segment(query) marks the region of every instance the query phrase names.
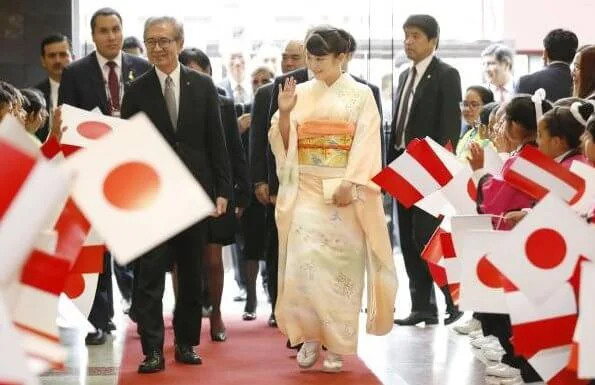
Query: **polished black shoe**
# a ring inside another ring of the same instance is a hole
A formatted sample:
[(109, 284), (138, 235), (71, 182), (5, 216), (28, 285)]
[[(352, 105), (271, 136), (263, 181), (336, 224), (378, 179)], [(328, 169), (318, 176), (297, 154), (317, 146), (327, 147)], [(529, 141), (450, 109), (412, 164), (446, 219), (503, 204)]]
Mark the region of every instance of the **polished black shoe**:
[(160, 351), (152, 351), (147, 354), (145, 358), (138, 368), (138, 373), (148, 374), (149, 373), (155, 373), (161, 371), (165, 369), (165, 361), (163, 356)]
[(222, 331), (211, 332), (211, 340), (214, 342), (222, 342), (226, 341), (227, 337), (226, 336), (226, 330), (222, 330)]
[(245, 321), (251, 321), (256, 320), (257, 317), (255, 312), (249, 312), (245, 311), (242, 316), (242, 319)]
[(97, 328), (97, 331), (94, 333), (88, 333), (85, 339), (85, 344), (88, 345), (101, 345), (105, 343), (106, 341), (106, 333), (101, 329)]
[(176, 344), (175, 349), (175, 360), (182, 363), (187, 364), (194, 365), (198, 365), (202, 364), (202, 360), (200, 356), (195, 352), (193, 346), (181, 345)]
[(271, 314), (268, 320), (268, 326), (271, 327), (275, 328), (277, 327), (277, 323), (276, 318), (274, 314)]
[(416, 325), (420, 323), (425, 323), (425, 325), (434, 325), (438, 324), (438, 316), (430, 316), (418, 313), (411, 313), (409, 316), (403, 319), (395, 319), (393, 324), (404, 326), (412, 326)]
[(445, 317), (444, 322), (445, 325), (449, 325), (455, 322), (461, 318), (464, 314), (464, 312), (458, 310), (454, 310), (454, 311), (449, 312), (447, 317)]

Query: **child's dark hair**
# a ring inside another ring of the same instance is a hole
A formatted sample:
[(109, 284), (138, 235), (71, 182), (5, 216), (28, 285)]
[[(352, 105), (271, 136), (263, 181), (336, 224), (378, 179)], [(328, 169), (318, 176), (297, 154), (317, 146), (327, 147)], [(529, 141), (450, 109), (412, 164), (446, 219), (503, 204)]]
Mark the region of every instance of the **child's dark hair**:
[(33, 88), (27, 88), (20, 90), (24, 99), (23, 108), (27, 114), (37, 114), (41, 109), (46, 110), (46, 102), (45, 98), (42, 93), (38, 90)]
[(557, 137), (565, 139), (570, 149), (577, 149), (581, 143), (581, 137), (585, 131), (585, 127), (589, 118), (593, 113), (595, 108), (591, 103), (583, 102), (577, 102), (568, 107), (556, 107), (544, 114), (542, 119), (548, 132), (551, 137)]
[[(535, 105), (530, 96), (528, 95), (520, 95), (511, 99), (505, 108), (507, 122), (516, 122), (529, 132), (534, 133), (537, 131), (537, 122)], [(553, 108), (551, 103), (546, 100), (541, 101), (542, 112), (545, 113)]]

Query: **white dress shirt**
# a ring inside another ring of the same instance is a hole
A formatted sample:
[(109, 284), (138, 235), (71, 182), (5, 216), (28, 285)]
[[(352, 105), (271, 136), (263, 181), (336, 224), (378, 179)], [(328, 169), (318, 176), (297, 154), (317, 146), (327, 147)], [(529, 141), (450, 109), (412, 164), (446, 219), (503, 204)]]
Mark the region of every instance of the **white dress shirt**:
[(494, 100), (499, 103), (507, 102), (512, 98), (515, 93), (515, 88), (514, 79), (511, 77), (509, 81), (503, 86), (497, 86), (490, 83), (488, 87), (492, 92), (494, 96)]
[[(412, 74), (411, 69), (405, 81), (403, 89), (403, 94), (407, 89), (409, 85), (412, 80), (414, 81), (412, 90), (412, 94), (409, 98), (408, 104), (406, 107), (406, 111), (405, 128), (407, 125), (410, 111), (416, 89), (424, 75), (426, 71), (434, 57), (434, 55), (432, 54), (420, 61), (414, 65), (416, 69), (416, 76), (413, 80), (411, 75)], [(404, 100), (404, 96), (402, 93), (399, 100), (398, 113), (397, 118), (398, 120), (403, 112), (403, 106), (401, 102)], [(403, 130), (403, 136), (401, 139), (401, 149), (405, 147), (405, 134), (406, 130)]]
[[(96, 54), (99, 65), (103, 75), (105, 90), (107, 98), (109, 104), (111, 100), (109, 86), (109, 75), (110, 67), (106, 64), (110, 61), (116, 62), (116, 66), (114, 68), (118, 81), (120, 93), (119, 91), (120, 106), (123, 98), (124, 90), (122, 79), (122, 54), (121, 50), (114, 59), (110, 60), (104, 57), (96, 51)], [(116, 116), (120, 111), (116, 112)]]
[[(172, 79), (173, 83), (176, 106), (177, 115), (179, 116), (180, 91), (180, 66), (178, 62), (176, 67), (169, 75)], [(163, 94), (165, 91), (165, 82), (168, 75), (163, 72), (156, 67), (155, 68), (156, 72), (159, 80), (162, 92)]]
[[(252, 98), (250, 85), (245, 81), (239, 84), (232, 76), (228, 77), (230, 82), (230, 86), (233, 93), (232, 97), (236, 103), (243, 103), (245, 104), (250, 103)], [(241, 87), (243, 94), (240, 99), (237, 90), (239, 85)]]
[(58, 98), (58, 94), (60, 83), (53, 80), (53, 79), (49, 78), (50, 88), (50, 101), (51, 105), (47, 108), (51, 110), (50, 111), (57, 107)]

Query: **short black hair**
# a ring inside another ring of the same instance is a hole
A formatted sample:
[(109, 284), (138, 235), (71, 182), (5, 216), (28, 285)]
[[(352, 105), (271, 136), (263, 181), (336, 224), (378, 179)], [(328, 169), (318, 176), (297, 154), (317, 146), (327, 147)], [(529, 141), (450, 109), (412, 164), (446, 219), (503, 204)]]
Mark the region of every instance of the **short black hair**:
[(210, 60), (208, 56), (201, 49), (191, 47), (183, 49), (179, 55), (178, 60), (184, 65), (188, 65), (192, 62), (196, 63), (202, 68), (206, 70), (212, 76), (212, 68)]
[(438, 48), (438, 44), (440, 36), (440, 30), (439, 25), (437, 21), (433, 16), (424, 14), (415, 14), (409, 16), (406, 20), (403, 25), (403, 30), (407, 27), (416, 27), (422, 30), (429, 40), (436, 38), (436, 48)]
[(591, 103), (585, 102), (576, 102), (580, 104), (577, 111), (583, 119), (583, 123), (579, 122), (575, 117), (571, 111), (571, 107), (556, 107), (544, 114), (542, 119), (545, 124), (546, 129), (551, 137), (559, 137), (565, 139), (571, 149), (578, 149), (581, 143), (581, 137), (585, 131), (584, 121), (587, 121), (593, 113), (595, 109)]
[(8, 91), (1, 87), (0, 88), (0, 106), (7, 103), (10, 104), (12, 104), (12, 96)]
[(48, 35), (42, 40), (40, 49), (42, 58), (44, 55), (45, 57), (45, 47), (50, 44), (58, 43), (66, 41), (68, 43), (68, 47), (70, 51), (72, 51), (72, 47), (71, 43), (69, 39), (66, 35), (58, 33), (56, 34)]
[(543, 41), (544, 48), (547, 54), (547, 57), (552, 61), (562, 61), (567, 63), (571, 63), (577, 51), (578, 45), (578, 39), (575, 33), (571, 31), (563, 29), (554, 29), (546, 35)]
[(479, 119), (481, 123), (487, 126), (489, 124), (489, 120), (492, 113), (497, 111), (500, 106), (500, 104), (496, 102), (492, 102), (485, 104), (482, 108), (479, 115)]
[(353, 53), (356, 51), (357, 47), (357, 43), (353, 35), (350, 33), (346, 31), (344, 32), (348, 35), (349, 46), (348, 53)]
[(11, 102), (14, 104), (18, 102), (21, 104), (24, 104), (24, 98), (20, 91), (15, 87), (11, 84), (5, 81), (0, 80), (0, 88), (4, 89), (10, 96), (11, 98)]
[(115, 9), (107, 7), (105, 7), (98, 10), (92, 15), (90, 23), (91, 28), (91, 32), (94, 33), (94, 29), (96, 24), (96, 21), (97, 17), (102, 16), (110, 16), (115, 15), (119, 20), (121, 25), (123, 25), (122, 17), (121, 16)]
[(492, 91), (485, 87), (480, 85), (472, 85), (467, 88), (466, 91), (473, 91), (477, 93), (480, 97), (482, 101), (483, 104), (485, 105), (494, 101), (494, 96)]
[(143, 53), (144, 51), (143, 45), (142, 42), (137, 37), (133, 36), (127, 36), (123, 41), (123, 49), (139, 48)]
[(32, 88), (26, 88), (20, 90), (23, 96), (24, 100), (23, 108), (27, 114), (35, 114), (42, 110), (46, 110), (47, 109), (45, 97), (40, 90)]
[(337, 56), (343, 53), (349, 53), (350, 51), (349, 35), (346, 31), (325, 25), (313, 28), (306, 42), (306, 48), (307, 52), (315, 56), (322, 56), (330, 54)]
[(505, 45), (500, 43), (494, 43), (485, 48), (483, 52), (481, 53), (481, 57), (490, 56), (494, 56), (497, 61), (501, 63), (505, 62), (505, 63), (509, 64), (511, 70), (513, 67), (513, 53), (511, 49)]
[[(526, 130), (532, 133), (537, 132), (537, 122), (535, 105), (530, 95), (520, 95), (512, 98), (506, 106), (505, 108), (506, 118), (508, 122), (515, 122), (522, 126)], [(542, 112), (545, 113), (553, 108), (551, 104), (548, 100), (542, 100)]]

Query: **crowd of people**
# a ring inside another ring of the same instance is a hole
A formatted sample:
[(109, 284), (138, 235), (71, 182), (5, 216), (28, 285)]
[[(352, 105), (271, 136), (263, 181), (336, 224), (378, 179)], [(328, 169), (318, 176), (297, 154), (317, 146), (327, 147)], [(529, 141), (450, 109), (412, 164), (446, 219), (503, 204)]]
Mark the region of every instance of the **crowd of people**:
[[(390, 141), (384, 143), (379, 88), (349, 73), (349, 64), (357, 47), (355, 38), (344, 29), (323, 25), (304, 31), (305, 39), (288, 41), (279, 53), (267, 46), (255, 57), (249, 77), (246, 69), (250, 54), (241, 46), (230, 49), (225, 58), (227, 76), (215, 85), (210, 58), (200, 49), (184, 46), (184, 26), (172, 17), (156, 17), (146, 20), (143, 39), (123, 37), (124, 23), (116, 9), (102, 8), (91, 17), (91, 32), (97, 50), (75, 61), (69, 39), (57, 33), (41, 41), (41, 62), (49, 77), (33, 87), (21, 89), (0, 81), (0, 117), (14, 115), (38, 145), (63, 134), (60, 106), (65, 104), (125, 119), (144, 111), (215, 203), (217, 212), (125, 266), (117, 265), (107, 251), (89, 320), (97, 330), (86, 337), (87, 345), (104, 344), (113, 328), (112, 266), (128, 314), (137, 324), (145, 359), (138, 368), (141, 374), (165, 370), (162, 304), (166, 272), (172, 273), (176, 303), (173, 318), (177, 361), (193, 365), (203, 363), (198, 351), (202, 317), (209, 317), (211, 341), (224, 342), (228, 338), (221, 312), (224, 272), (221, 247), (231, 245), (238, 294), (233, 300), (246, 302), (242, 318), (249, 322), (257, 319), (257, 278), (260, 270), (272, 310), (267, 323), (287, 336), (287, 347), (298, 349), (297, 362), (300, 368), (312, 368), (325, 347), (324, 370), (341, 372), (344, 355), (356, 354), (359, 316), (364, 290), (367, 294), (367, 332), (378, 335), (390, 333), (394, 324), (404, 326), (439, 324), (434, 283), (422, 252), (440, 221), (418, 207), (405, 207), (396, 201), (399, 244), (409, 281), (412, 310), (407, 317), (393, 320), (397, 275), (379, 187), (370, 180), (383, 168), (382, 154), (386, 151), (388, 163), (401, 156), (411, 141), (429, 137), (442, 145), (451, 143), (459, 160), (470, 165), (478, 192), (477, 212), (505, 217), (495, 228), (507, 231), (523, 220), (536, 201), (484, 168), (484, 148), (511, 155), (503, 167), (507, 168), (525, 146), (532, 146), (567, 168), (573, 160), (592, 165), (595, 160), (595, 46), (578, 46), (578, 37), (570, 30), (554, 29), (544, 38), (543, 69), (515, 80), (513, 73), (514, 53), (503, 44), (491, 44), (482, 54), (487, 84), (462, 88), (458, 70), (437, 56), (440, 37), (439, 23), (430, 15), (410, 15), (403, 25), (405, 54), (412, 64), (400, 75), (393, 105)], [(458, 333), (472, 335), (472, 344), (494, 363), (485, 370), (492, 384), (516, 384), (541, 380), (527, 360), (513, 351), (509, 316), (476, 312), (468, 322), (453, 327)], [(463, 316), (447, 288), (442, 289), (446, 305), (445, 325), (453, 324)], [(545, 90), (543, 101), (534, 96)]]

